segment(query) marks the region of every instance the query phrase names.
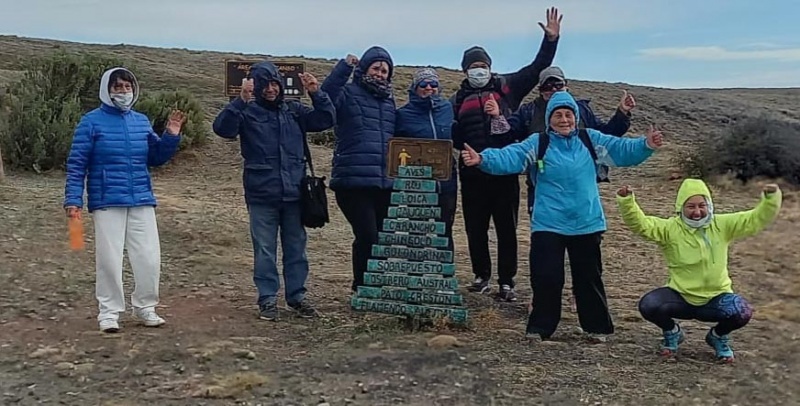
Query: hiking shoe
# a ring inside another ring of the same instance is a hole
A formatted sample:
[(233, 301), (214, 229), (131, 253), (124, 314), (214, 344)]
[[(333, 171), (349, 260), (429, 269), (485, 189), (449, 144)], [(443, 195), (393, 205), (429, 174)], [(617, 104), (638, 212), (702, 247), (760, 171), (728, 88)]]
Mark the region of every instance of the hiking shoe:
[(483, 294), (489, 293), (491, 290), (489, 283), (489, 281), (479, 277), (474, 280), (471, 286), (468, 287), (468, 291)]
[(318, 315), (318, 314), (314, 307), (310, 303), (307, 299), (303, 299), (303, 300), (296, 304), (290, 304), (289, 308), (297, 313), (300, 317), (305, 318), (312, 318)]
[(261, 320), (274, 321), (278, 319), (278, 310), (276, 302), (267, 302), (259, 306), (259, 317)]
[(116, 333), (120, 330), (118, 322), (115, 320), (110, 319), (106, 319), (99, 322), (99, 327), (102, 332), (107, 333)]
[(681, 327), (676, 323), (675, 325), (678, 330), (677, 332), (669, 331), (664, 331), (663, 335), (662, 345), (659, 353), (663, 356), (669, 356), (674, 355), (677, 353), (679, 345), (685, 340), (685, 334)]
[(729, 344), (730, 339), (729, 335), (716, 336), (713, 328), (710, 329), (705, 338), (705, 342), (715, 350), (717, 359), (726, 362), (733, 362), (734, 358), (734, 353)]
[(501, 285), (501, 287), (497, 294), (497, 298), (504, 301), (509, 302), (517, 302), (517, 296), (514, 289), (509, 285)]
[(152, 309), (134, 309), (133, 314), (134, 319), (140, 321), (144, 326), (149, 327), (159, 327), (167, 322), (162, 318)]

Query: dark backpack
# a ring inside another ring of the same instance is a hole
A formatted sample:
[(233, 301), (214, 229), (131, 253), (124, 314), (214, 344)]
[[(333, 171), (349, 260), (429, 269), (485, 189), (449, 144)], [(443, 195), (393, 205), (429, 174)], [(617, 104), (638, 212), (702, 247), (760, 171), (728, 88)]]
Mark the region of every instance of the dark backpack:
[[(587, 130), (585, 128), (581, 128), (578, 133), (578, 137), (584, 146), (588, 149), (595, 164), (597, 173), (596, 178), (596, 183), (609, 182), (606, 167), (597, 164), (597, 154)], [(544, 172), (544, 156), (549, 145), (550, 139), (549, 134), (545, 131), (539, 134), (537, 153), (536, 166), (535, 173), (539, 173)], [(605, 172), (605, 176), (601, 176), (601, 171)]]
[[(328, 201), (326, 191), (327, 187), (325, 183), (326, 177), (324, 176), (317, 177), (314, 172), (312, 159), (305, 129), (300, 126), (302, 133), (306, 167), (310, 173), (306, 172), (301, 182), (300, 188), (301, 220), (304, 226), (310, 228), (320, 228), (329, 222)], [(288, 101), (287, 105), (293, 117), (297, 120), (299, 119), (299, 113), (297, 112), (298, 102)]]

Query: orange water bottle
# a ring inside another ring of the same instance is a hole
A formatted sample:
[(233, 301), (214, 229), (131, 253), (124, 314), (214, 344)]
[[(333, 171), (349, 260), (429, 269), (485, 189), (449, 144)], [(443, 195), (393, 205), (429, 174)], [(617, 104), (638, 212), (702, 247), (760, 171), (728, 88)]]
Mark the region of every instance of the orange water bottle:
[(75, 251), (83, 250), (85, 246), (84, 236), (84, 232), (82, 220), (80, 216), (76, 214), (70, 216), (68, 222), (69, 230), (70, 248)]

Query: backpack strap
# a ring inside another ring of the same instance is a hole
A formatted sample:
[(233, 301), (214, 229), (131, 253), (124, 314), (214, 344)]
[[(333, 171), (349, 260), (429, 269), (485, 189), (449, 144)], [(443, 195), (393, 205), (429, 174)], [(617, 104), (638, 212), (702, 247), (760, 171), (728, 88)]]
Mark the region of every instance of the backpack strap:
[(597, 161), (598, 157), (590, 137), (589, 138), (588, 131), (584, 128), (580, 129), (578, 134), (579, 138), (589, 151), (592, 157), (593, 161)]
[(536, 164), (538, 172), (544, 172), (544, 156), (549, 145), (550, 138), (546, 131), (539, 134), (537, 150), (537, 155)]

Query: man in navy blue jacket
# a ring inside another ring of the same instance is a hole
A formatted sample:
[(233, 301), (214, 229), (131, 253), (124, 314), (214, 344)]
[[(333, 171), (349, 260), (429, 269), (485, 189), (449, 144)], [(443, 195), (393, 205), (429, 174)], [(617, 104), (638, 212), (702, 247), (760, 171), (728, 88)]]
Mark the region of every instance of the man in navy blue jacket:
[[(397, 110), (395, 136), (400, 137), (451, 140), (452, 124), (454, 116), (452, 105), (449, 100), (441, 98), (439, 76), (433, 68), (422, 68), (415, 71), (409, 91), (409, 100), (407, 104)], [(448, 250), (453, 250), (452, 230), (457, 204), (457, 176), (456, 159), (452, 158), (450, 179), (439, 182), (439, 205), (442, 210), (442, 220), (446, 225), (446, 236), (449, 240)]]
[(307, 235), (301, 220), (300, 185), (305, 173), (304, 140), (307, 132), (323, 131), (335, 125), (335, 109), (328, 95), (319, 89), (318, 81), (309, 74), (304, 74), (301, 79), (312, 101), (313, 109), (296, 101), (284, 100), (284, 79), (274, 64), (267, 61), (252, 65), (250, 73), (252, 79), (243, 80), (241, 95), (222, 110), (213, 123), (213, 131), (221, 137), (233, 139), (239, 136), (244, 164), (243, 179), (245, 199), (250, 217), (250, 229), (254, 250), (254, 282), (257, 288), (260, 319), (277, 320), (277, 295), (280, 285), (276, 261), (278, 231), (280, 231), (283, 256), (285, 296), (288, 307), (303, 317), (312, 317), (317, 314), (305, 296), (309, 268), (306, 252)]

